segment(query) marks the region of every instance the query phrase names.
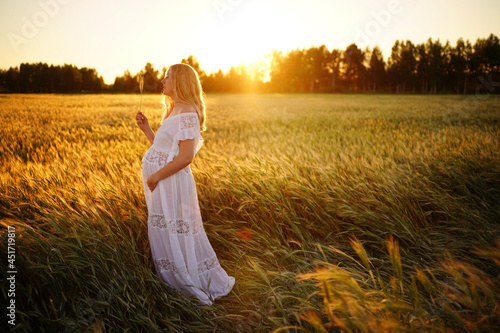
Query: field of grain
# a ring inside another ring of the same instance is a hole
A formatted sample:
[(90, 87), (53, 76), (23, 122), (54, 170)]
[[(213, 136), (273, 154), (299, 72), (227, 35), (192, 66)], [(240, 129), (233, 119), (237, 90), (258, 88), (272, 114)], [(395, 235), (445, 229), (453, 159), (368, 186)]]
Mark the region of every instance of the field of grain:
[[(139, 105), (138, 95), (0, 95), (0, 149), (1, 171), (0, 175), (1, 261), (8, 262), (8, 239), (15, 239), (15, 286), (16, 326), (2, 322), (2, 331), (21, 332), (443, 332), (455, 331), (487, 332), (500, 331), (500, 97), (353, 95), (207, 95), (207, 131), (202, 134), (206, 142), (191, 165), (195, 177), (205, 229), (224, 269), (237, 280), (233, 291), (210, 307), (197, 305), (171, 289), (155, 275), (147, 237), (147, 211), (142, 188), (141, 159), (148, 147), (147, 139), (135, 125), (134, 117)], [(160, 95), (148, 95), (143, 98), (143, 109), (155, 131), (159, 127), (162, 110)], [(2, 305), (14, 298), (7, 295), (9, 283), (2, 277)], [(16, 228), (9, 238), (8, 226)]]

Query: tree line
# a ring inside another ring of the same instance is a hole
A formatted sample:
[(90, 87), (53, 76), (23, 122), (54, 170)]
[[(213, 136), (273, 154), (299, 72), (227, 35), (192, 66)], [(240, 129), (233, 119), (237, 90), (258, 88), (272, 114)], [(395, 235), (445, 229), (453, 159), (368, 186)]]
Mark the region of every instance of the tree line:
[(103, 78), (99, 76), (96, 70), (92, 68), (78, 68), (75, 66), (66, 64), (61, 66), (48, 65), (44, 63), (37, 63), (33, 64), (23, 63), (18, 67), (12, 67), (7, 70), (0, 70), (0, 92), (7, 93), (69, 93), (92, 92), (103, 92), (106, 87)]
[[(492, 34), (488, 38), (478, 39), (473, 46), (468, 40), (459, 39), (454, 46), (429, 38), (425, 43), (415, 44), (410, 41), (396, 41), (386, 62), (379, 47), (360, 49), (354, 42), (344, 50), (334, 49), (330, 50), (324, 45), (317, 47), (298, 49), (286, 52), (272, 51), (269, 55), (268, 65), (251, 69), (243, 64), (231, 67), (227, 73), (220, 71), (208, 74), (202, 69), (196, 58), (192, 55), (181, 61), (192, 66), (199, 74), (205, 92), (322, 93), (368, 92), (379, 93), (443, 93), (464, 94), (477, 93), (479, 88), (491, 93), (498, 93), (500, 85), (500, 43), (498, 37)], [(139, 74), (145, 75), (144, 88), (145, 93), (159, 93), (161, 89), (161, 81), (166, 71), (165, 67), (160, 71), (148, 62), (142, 71), (133, 75), (127, 70), (110, 85), (106, 85), (95, 69), (79, 68), (72, 65), (56, 66), (41, 63), (33, 64), (23, 64), (18, 67), (0, 70), (0, 92), (15, 93), (68, 93), (93, 92), (137, 93), (139, 89), (137, 79)]]

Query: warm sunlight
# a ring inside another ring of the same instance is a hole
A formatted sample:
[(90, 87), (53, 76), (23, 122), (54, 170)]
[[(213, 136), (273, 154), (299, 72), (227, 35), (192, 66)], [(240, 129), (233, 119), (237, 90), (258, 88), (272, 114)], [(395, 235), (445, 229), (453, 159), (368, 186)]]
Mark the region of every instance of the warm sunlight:
[[(209, 35), (201, 33), (194, 43), (195, 47), (194, 53), (199, 54), (198, 58), (205, 68), (209, 71), (221, 69), (226, 72), (231, 66), (237, 66), (242, 62), (248, 65), (256, 62), (259, 58), (273, 50), (289, 50), (297, 47), (310, 46), (313, 34), (311, 30), (311, 21), (302, 17), (291, 7), (280, 7), (270, 4), (263, 10), (258, 7), (252, 7), (248, 6), (243, 9), (224, 12), (223, 20), (219, 20), (209, 29), (213, 32)], [(200, 21), (200, 30), (204, 31), (203, 26), (208, 22)]]

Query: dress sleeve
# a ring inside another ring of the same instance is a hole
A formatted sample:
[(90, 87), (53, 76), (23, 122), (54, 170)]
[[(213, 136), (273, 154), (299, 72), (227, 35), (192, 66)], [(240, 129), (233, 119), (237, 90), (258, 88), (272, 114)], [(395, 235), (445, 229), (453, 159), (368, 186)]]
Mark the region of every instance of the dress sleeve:
[(187, 113), (185, 114), (181, 114), (178, 118), (178, 130), (174, 136), (172, 146), (167, 159), (166, 163), (170, 163), (179, 153), (179, 141), (190, 139), (196, 139), (195, 150), (195, 154), (199, 151), (203, 144), (204, 140), (201, 135), (200, 130), (200, 125), (198, 115), (195, 113)]

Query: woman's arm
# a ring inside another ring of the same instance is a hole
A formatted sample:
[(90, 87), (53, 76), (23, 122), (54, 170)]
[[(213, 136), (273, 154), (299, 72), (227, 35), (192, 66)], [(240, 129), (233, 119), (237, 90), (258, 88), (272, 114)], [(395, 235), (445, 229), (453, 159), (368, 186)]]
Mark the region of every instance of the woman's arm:
[(143, 130), (143, 131), (146, 136), (150, 142), (151, 144), (152, 145), (154, 141), (155, 135), (151, 128), (149, 127)]
[(137, 124), (139, 127), (144, 133), (150, 142), (152, 144), (153, 144), (155, 136), (155, 135), (150, 126), (147, 117), (140, 111), (139, 110), (136, 116), (136, 120)]
[(158, 171), (150, 176), (147, 180), (147, 185), (152, 192), (156, 187), (159, 181), (168, 177), (183, 169), (191, 163), (194, 157), (195, 143), (195, 139), (188, 139), (179, 141), (179, 154), (173, 160)]

